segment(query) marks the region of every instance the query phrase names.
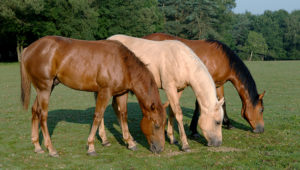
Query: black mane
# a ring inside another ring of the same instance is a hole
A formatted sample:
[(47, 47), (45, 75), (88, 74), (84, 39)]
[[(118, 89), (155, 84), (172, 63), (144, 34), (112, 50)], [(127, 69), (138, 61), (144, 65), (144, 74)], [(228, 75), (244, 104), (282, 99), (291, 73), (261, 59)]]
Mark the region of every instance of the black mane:
[(248, 92), (249, 95), (252, 103), (255, 106), (257, 103), (259, 98), (255, 82), (250, 72), (247, 67), (244, 63), (228, 46), (221, 42), (216, 40), (205, 40), (209, 43), (213, 43), (218, 45), (218, 47), (222, 48), (223, 52), (225, 53), (229, 60), (230, 66), (235, 72), (236, 75), (241, 82), (245, 87)]

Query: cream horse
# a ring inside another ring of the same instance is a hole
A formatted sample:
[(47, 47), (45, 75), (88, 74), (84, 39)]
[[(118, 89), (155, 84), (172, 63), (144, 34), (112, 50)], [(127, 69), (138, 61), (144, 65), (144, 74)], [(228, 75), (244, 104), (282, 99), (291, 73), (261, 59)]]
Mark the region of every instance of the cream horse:
[[(115, 35), (107, 38), (111, 40), (117, 40), (124, 44), (128, 48), (135, 53), (138, 58), (144, 63), (154, 76), (158, 88), (164, 89), (171, 107), (168, 122), (167, 133), (171, 144), (176, 142), (173, 132), (173, 123), (174, 115), (177, 120), (183, 151), (188, 151), (190, 150), (186, 135), (184, 130), (184, 126), (182, 121), (183, 116), (179, 101), (181, 95), (183, 91), (187, 86), (191, 86), (199, 103), (201, 110), (201, 115), (198, 123), (209, 146), (219, 146), (222, 142), (222, 130), (223, 110), (221, 106), (224, 102), (224, 98), (218, 101), (214, 82), (206, 67), (193, 51), (181, 42), (172, 40), (160, 41), (154, 41), (122, 35)], [(116, 113), (122, 129), (124, 139), (128, 144), (128, 149), (135, 149), (136, 145), (128, 129), (127, 120), (127, 109), (126, 102), (127, 96), (124, 97), (120, 96), (113, 99), (113, 107)], [(105, 136), (104, 126), (103, 123), (100, 127), (99, 132), (100, 137)]]

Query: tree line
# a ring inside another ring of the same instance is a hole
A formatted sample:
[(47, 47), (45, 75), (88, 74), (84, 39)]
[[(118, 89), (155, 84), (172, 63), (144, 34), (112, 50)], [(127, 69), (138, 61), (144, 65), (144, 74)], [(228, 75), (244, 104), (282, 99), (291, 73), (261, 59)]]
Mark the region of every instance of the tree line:
[(266, 11), (260, 15), (254, 15), (249, 12), (242, 14), (236, 14), (231, 11), (236, 5), (234, 0), (160, 0), (75, 0), (1, 0), (0, 7), (0, 61), (17, 61), (22, 49), (41, 37), (48, 35), (57, 35), (79, 39), (92, 40), (96, 40), (105, 39), (110, 36), (116, 34), (125, 34), (139, 37), (156, 32), (163, 32), (189, 39), (215, 39), (221, 41), (226, 44), (238, 54), (243, 60), (289, 60), (300, 59), (300, 10), (296, 10), (290, 13), (284, 10), (272, 11)]

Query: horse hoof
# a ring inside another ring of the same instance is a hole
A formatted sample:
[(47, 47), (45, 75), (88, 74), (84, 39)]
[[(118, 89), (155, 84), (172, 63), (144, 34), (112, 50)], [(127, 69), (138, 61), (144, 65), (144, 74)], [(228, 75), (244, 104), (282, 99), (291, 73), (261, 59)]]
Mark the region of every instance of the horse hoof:
[(48, 154), (52, 157), (59, 157), (58, 153), (56, 152), (52, 152), (54, 153), (50, 153)]
[(35, 151), (33, 152), (40, 154), (44, 153), (44, 150), (40, 149), (35, 149)]
[(90, 156), (97, 156), (98, 154), (94, 151), (90, 151), (92, 152), (87, 152), (87, 155)]
[(235, 127), (230, 124), (226, 125), (225, 124), (225, 128), (229, 130), (234, 129), (234, 128)]
[(191, 152), (191, 150), (189, 146), (184, 146), (186, 147), (182, 147), (182, 151), (187, 152)]
[(134, 146), (129, 147), (128, 145), (128, 149), (132, 151), (136, 151), (137, 150), (137, 146), (135, 145), (136, 146)]
[(194, 139), (199, 138), (201, 137), (199, 133), (196, 132), (191, 134), (191, 138), (196, 138)]
[(102, 143), (102, 146), (107, 147), (107, 146), (111, 146), (111, 144), (108, 140), (107, 142)]

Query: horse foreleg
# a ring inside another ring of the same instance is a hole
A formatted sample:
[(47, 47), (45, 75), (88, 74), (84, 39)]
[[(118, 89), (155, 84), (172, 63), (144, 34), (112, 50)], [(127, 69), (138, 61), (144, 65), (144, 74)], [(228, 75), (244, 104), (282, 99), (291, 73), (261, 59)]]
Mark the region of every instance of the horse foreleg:
[(190, 148), (188, 143), (187, 140), (186, 134), (184, 129), (183, 120), (182, 122), (183, 116), (182, 111), (179, 102), (179, 100), (183, 91), (177, 92), (177, 89), (173, 88), (169, 88), (166, 92), (167, 96), (176, 119), (178, 124), (178, 127), (182, 144), (182, 150), (186, 152), (190, 151)]
[(37, 153), (44, 153), (44, 152), (40, 145), (39, 140), (39, 128), (40, 112), (38, 110), (38, 106), (37, 99), (38, 101), (37, 96), (32, 107), (32, 127), (31, 132), (32, 130), (31, 137), (32, 143), (34, 144), (35, 150), (33, 150)]
[[(226, 105), (224, 101), (224, 105), (223, 103), (222, 107), (224, 111), (223, 125), (228, 129), (234, 128), (233, 127), (230, 122), (228, 115), (227, 116)], [(221, 86), (216, 89), (218, 98), (221, 99), (224, 97), (225, 100), (224, 93), (224, 86)]]
[(96, 154), (94, 144), (95, 135), (98, 127), (103, 119), (104, 112), (107, 105), (111, 96), (111, 94), (110, 89), (107, 88), (99, 90), (96, 103), (96, 107), (95, 111), (94, 116), (92, 127), (88, 138), (88, 155), (95, 156)]
[(132, 150), (136, 150), (136, 144), (134, 141), (134, 140), (129, 131), (127, 119), (127, 105), (128, 93), (125, 94), (121, 96), (117, 96), (113, 98), (113, 102), (112, 104), (114, 111), (117, 116), (119, 124), (120, 124), (124, 141), (128, 144), (128, 149)]

